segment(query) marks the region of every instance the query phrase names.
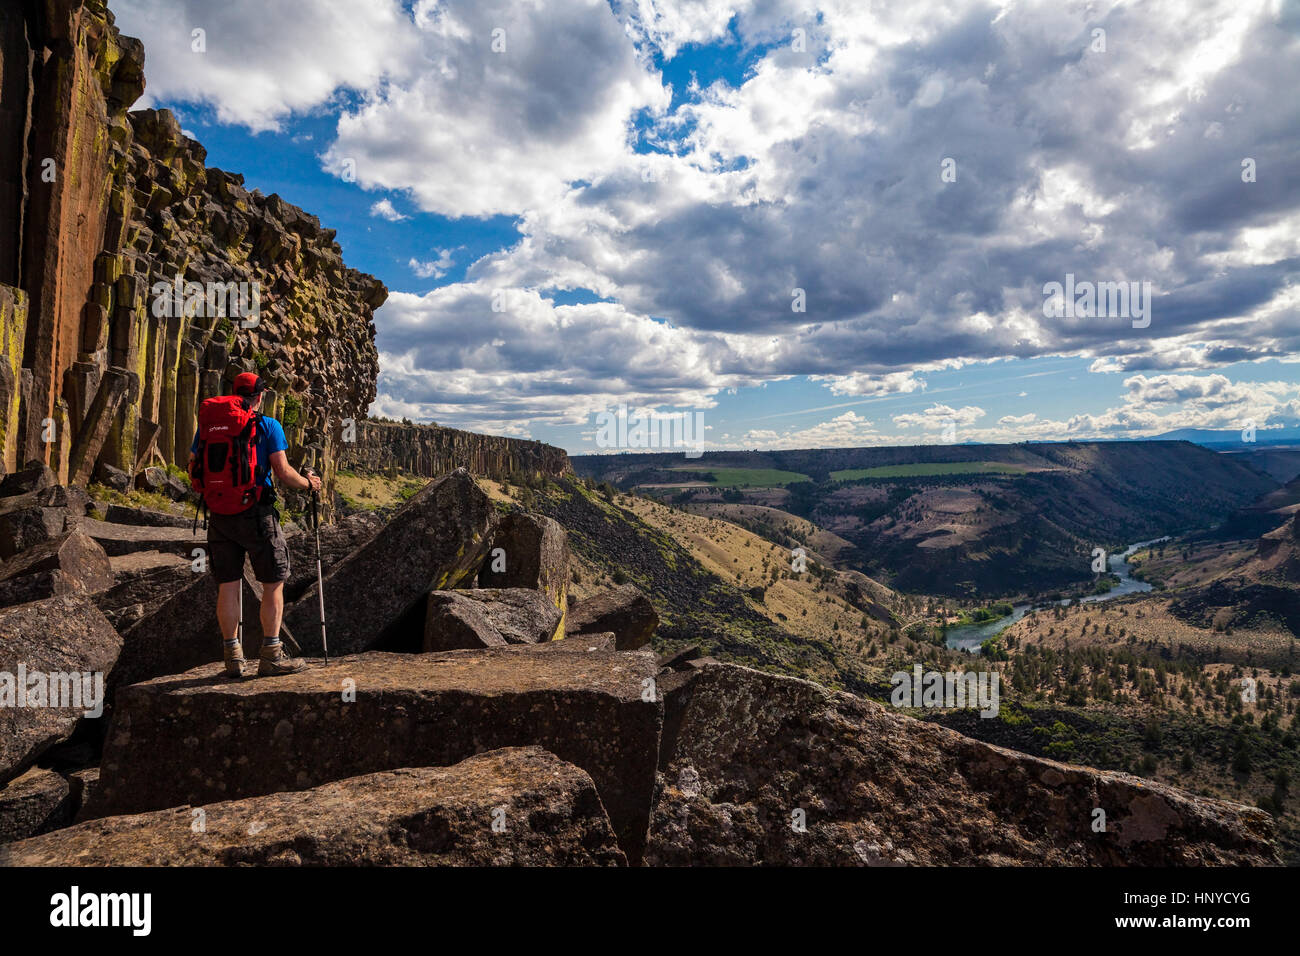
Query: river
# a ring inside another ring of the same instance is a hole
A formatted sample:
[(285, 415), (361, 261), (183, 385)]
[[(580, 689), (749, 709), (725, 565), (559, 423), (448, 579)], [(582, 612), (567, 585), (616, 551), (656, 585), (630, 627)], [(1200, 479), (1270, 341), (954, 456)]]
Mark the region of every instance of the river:
[[(946, 646), (952, 649), (966, 649), (977, 651), (983, 641), (995, 636), (1007, 627), (1019, 621), (1030, 609), (1070, 604), (1068, 599), (1055, 602), (1026, 603), (1014, 606), (1012, 614), (998, 619), (980, 624), (964, 625), (950, 628), (945, 634)], [(1137, 551), (1152, 544), (1167, 540), (1168, 536), (1132, 544), (1122, 553), (1108, 555), (1108, 570), (1119, 578), (1119, 583), (1106, 593), (1086, 596), (1080, 599), (1085, 603), (1101, 602), (1129, 594), (1151, 591), (1152, 585), (1133, 578), (1128, 559)]]

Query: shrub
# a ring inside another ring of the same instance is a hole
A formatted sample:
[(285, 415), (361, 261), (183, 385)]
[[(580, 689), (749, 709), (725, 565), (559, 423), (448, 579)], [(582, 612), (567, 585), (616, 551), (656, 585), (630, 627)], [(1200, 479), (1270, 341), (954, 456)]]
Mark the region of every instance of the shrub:
[(300, 420), (302, 409), (302, 403), (297, 397), (290, 395), (285, 398), (281, 415), (281, 424), (286, 428), (296, 426)]

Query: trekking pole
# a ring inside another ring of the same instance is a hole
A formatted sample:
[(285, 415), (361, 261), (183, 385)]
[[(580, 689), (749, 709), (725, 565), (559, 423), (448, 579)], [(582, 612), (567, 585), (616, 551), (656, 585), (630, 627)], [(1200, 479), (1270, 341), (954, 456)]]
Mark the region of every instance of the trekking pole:
[[(312, 492), (311, 521), (315, 535), (317, 567), (318, 595), (322, 643), (325, 664), (328, 664), (328, 648), (326, 634), (325, 610), (323, 594), (323, 578), (319, 531), (319, 494), (314, 488)], [(307, 467), (304, 472), (309, 479), (315, 474), (311, 468)]]

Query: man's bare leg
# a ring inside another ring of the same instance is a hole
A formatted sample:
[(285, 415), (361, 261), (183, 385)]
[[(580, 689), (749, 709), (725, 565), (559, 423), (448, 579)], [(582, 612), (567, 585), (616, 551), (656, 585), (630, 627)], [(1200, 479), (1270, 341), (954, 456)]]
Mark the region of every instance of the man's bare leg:
[(275, 676), (295, 673), (303, 669), (304, 663), (299, 660), (291, 660), (284, 654), (280, 634), (280, 630), (283, 613), (283, 582), (264, 583), (260, 615), (263, 632), (263, 641), (259, 657), (258, 676)]
[(220, 583), (217, 604), (217, 614), (223, 641), (223, 657), (226, 664), (226, 675), (234, 677), (242, 676), (243, 655), (238, 633), (240, 613), (240, 605), (242, 581), (237, 580), (233, 582)]
[(263, 647), (269, 640), (278, 642), (279, 638), (284, 606), (283, 593), (283, 581), (272, 583), (263, 583), (263, 590), (260, 613), (263, 637)]

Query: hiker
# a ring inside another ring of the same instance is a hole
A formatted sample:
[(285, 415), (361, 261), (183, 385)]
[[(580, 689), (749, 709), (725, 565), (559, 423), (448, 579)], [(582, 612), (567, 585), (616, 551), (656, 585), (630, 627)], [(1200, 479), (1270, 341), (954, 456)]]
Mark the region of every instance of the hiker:
[(208, 545), (211, 568), (219, 586), (217, 614), (223, 639), (223, 658), (227, 677), (242, 678), (245, 661), (239, 630), (245, 553), (263, 590), (260, 617), (263, 636), (257, 676), (292, 674), (305, 668), (303, 661), (291, 659), (284, 650), (280, 634), (283, 611), (283, 583), (291, 573), (288, 547), (274, 508), (276, 496), (272, 475), (291, 489), (320, 491), (321, 479), (314, 474), (302, 475), (287, 462), (285, 431), (276, 419), (259, 415), (265, 384), (256, 373), (246, 372), (235, 377), (233, 395), (207, 399), (202, 403), (189, 465), (192, 483), (208, 512)]

